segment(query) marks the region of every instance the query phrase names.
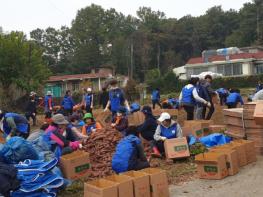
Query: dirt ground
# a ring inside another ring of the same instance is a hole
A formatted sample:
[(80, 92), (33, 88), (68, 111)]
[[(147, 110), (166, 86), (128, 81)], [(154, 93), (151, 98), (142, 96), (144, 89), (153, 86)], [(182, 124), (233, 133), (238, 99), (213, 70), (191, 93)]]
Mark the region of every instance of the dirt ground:
[(188, 182), (180, 186), (170, 186), (170, 191), (171, 197), (194, 197), (192, 196), (199, 197), (224, 197), (228, 196), (235, 197), (261, 197), (263, 193), (262, 181), (263, 173), (262, 166), (263, 168), (263, 157), (259, 156), (257, 162), (253, 163), (242, 168), (238, 174), (234, 176), (230, 176), (222, 180), (205, 180), (197, 179), (193, 181)]

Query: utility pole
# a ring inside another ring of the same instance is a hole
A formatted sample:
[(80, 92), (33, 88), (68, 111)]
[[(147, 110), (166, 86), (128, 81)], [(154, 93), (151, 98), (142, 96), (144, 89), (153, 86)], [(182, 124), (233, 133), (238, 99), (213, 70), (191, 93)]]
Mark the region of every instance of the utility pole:
[(131, 54), (130, 59), (131, 57), (130, 62), (130, 78), (133, 79), (133, 40), (131, 40), (131, 52), (130, 50)]

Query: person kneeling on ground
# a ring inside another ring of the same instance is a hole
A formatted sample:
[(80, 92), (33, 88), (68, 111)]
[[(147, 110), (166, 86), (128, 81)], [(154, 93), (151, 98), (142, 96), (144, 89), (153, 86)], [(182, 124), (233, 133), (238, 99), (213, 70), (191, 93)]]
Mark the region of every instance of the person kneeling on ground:
[(6, 113), (1, 110), (0, 111), (0, 131), (4, 132), (4, 136), (5, 135), (7, 140), (14, 136), (19, 136), (25, 138), (26, 138), (29, 136), (30, 130), (30, 125), (26, 118), (23, 116), (19, 114), (15, 113)]
[(241, 105), (245, 105), (244, 104), (241, 94), (240, 96), (240, 90), (236, 89), (238, 90), (231, 90), (229, 96), (227, 97), (226, 104), (230, 110), (230, 108), (236, 108), (238, 103), (239, 103), (240, 101)]
[(144, 114), (145, 118), (144, 123), (138, 126), (137, 130), (145, 140), (146, 140), (151, 143), (150, 144), (152, 148), (153, 152), (153, 156), (155, 156), (160, 157), (161, 155), (157, 148), (154, 144), (154, 136), (157, 126), (158, 126), (156, 118), (153, 116), (151, 107), (149, 106), (144, 106), (142, 110), (140, 111)]
[(70, 139), (70, 135), (71, 137), (73, 135), (66, 132), (71, 132), (70, 130), (66, 130), (67, 126), (69, 123), (62, 114), (56, 114), (50, 119), (52, 119), (52, 123), (51, 124), (45, 131), (45, 132), (49, 137), (50, 142), (51, 140), (52, 146), (52, 151), (57, 153), (57, 150), (59, 155), (62, 155), (70, 153), (77, 149), (82, 147), (81, 143), (78, 141), (74, 141), (74, 139)]
[(116, 173), (120, 173), (132, 170), (139, 170), (150, 167), (149, 162), (148, 162), (146, 157), (144, 151), (140, 138), (139, 139), (137, 129), (135, 126), (131, 126), (127, 128), (126, 133), (126, 137), (121, 140), (117, 145), (115, 154), (113, 155), (112, 162), (112, 168)]
[(155, 132), (154, 137), (155, 143), (157, 147), (161, 154), (163, 154), (165, 153), (164, 146), (164, 141), (168, 139), (183, 137), (182, 132), (180, 125), (173, 120), (171, 118), (170, 114), (166, 112), (163, 112), (158, 120), (159, 124)]
[(116, 115), (113, 120), (113, 123), (110, 125), (114, 128), (119, 131), (124, 135), (125, 135), (125, 132), (128, 127), (128, 119), (126, 115), (126, 108), (121, 106), (118, 110)]
[(88, 136), (86, 135), (90, 135), (92, 133), (90, 132), (95, 132), (97, 130), (102, 129), (102, 128), (101, 124), (95, 121), (92, 114), (90, 113), (86, 113), (84, 116), (83, 121), (84, 119), (85, 124), (82, 128), (82, 134)]

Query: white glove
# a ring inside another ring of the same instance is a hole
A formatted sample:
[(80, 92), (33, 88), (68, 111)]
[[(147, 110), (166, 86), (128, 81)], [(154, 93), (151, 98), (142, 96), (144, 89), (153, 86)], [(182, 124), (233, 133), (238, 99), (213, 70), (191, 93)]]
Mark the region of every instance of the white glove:
[(105, 108), (104, 111), (105, 112), (109, 109), (107, 108)]
[(206, 105), (208, 105), (206, 106), (210, 108), (211, 107), (211, 103), (209, 102), (208, 101)]
[(6, 137), (6, 141), (7, 141), (11, 139), (11, 134), (10, 134)]
[(164, 141), (168, 138), (165, 137), (161, 137), (161, 140)]

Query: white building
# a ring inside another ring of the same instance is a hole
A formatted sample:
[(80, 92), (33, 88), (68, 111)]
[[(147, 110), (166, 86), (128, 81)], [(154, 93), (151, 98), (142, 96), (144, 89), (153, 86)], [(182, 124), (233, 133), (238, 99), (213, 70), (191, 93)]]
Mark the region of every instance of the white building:
[(186, 78), (190, 78), (191, 75), (198, 75), (203, 72), (207, 72), (209, 71), (215, 73), (221, 73), (224, 77), (228, 77), (250, 75), (263, 74), (263, 51), (256, 49), (252, 51), (244, 52), (243, 53), (241, 48), (241, 52), (236, 54), (222, 55), (211, 55), (204, 57), (191, 58), (183, 67), (185, 68)]

